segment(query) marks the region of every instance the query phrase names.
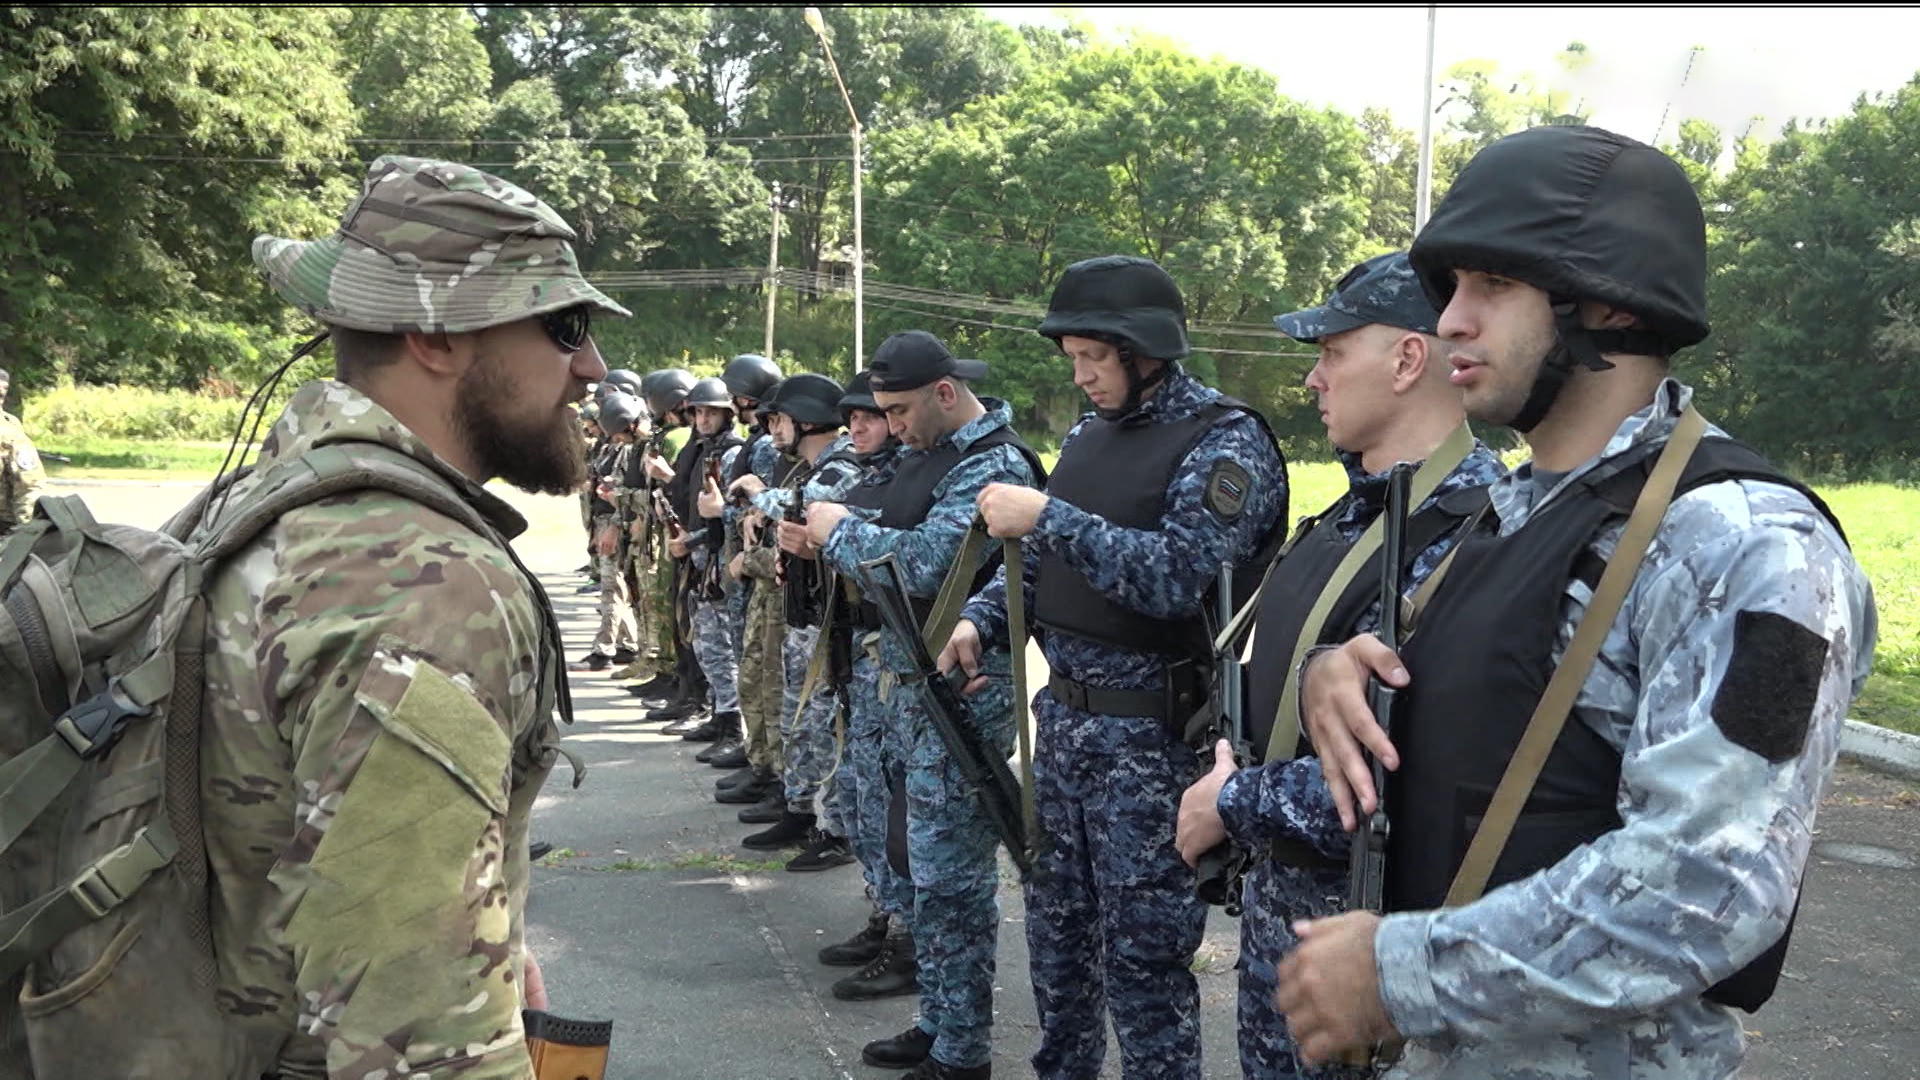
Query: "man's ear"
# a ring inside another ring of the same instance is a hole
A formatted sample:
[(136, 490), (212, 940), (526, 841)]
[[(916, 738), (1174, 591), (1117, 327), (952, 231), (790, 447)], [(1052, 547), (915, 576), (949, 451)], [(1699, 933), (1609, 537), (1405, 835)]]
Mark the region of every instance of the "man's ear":
[(439, 332), (409, 332), (403, 335), (402, 356), (434, 376), (453, 378), (464, 375), (472, 363), (474, 354), (474, 334), (450, 334)]
[(1590, 329), (1631, 329), (1642, 325), (1641, 320), (1635, 315), (1627, 310), (1602, 303), (1589, 301), (1584, 307), (1582, 322)]
[(1407, 332), (1401, 335), (1393, 348), (1393, 392), (1399, 394), (1407, 392), (1418, 385), (1435, 359), (1430, 340), (1423, 333)]

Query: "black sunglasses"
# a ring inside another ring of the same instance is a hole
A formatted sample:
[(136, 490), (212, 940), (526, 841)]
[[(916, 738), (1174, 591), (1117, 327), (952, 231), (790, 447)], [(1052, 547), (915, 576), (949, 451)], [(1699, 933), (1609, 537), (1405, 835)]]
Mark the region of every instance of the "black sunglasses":
[(541, 320), (544, 331), (561, 350), (568, 353), (578, 352), (585, 347), (589, 335), (591, 309), (589, 305), (581, 304), (558, 311), (542, 314)]

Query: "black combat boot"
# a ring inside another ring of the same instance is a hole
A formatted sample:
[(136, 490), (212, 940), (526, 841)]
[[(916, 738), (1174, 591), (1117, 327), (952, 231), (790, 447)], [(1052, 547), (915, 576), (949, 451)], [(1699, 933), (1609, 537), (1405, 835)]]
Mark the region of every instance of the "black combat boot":
[(711, 757), (707, 758), (707, 764), (720, 769), (735, 769), (747, 765), (749, 761), (745, 743), (736, 738), (716, 745)]
[(716, 713), (710, 723), (715, 737), (711, 739), (697, 738), (698, 731), (685, 736), (687, 741), (705, 741), (714, 744), (696, 755), (696, 760), (705, 763), (710, 763), (715, 755), (722, 750), (730, 748), (729, 744), (736, 740), (743, 727), (740, 713), (736, 710)]
[(783, 786), (777, 783), (761, 797), (757, 803), (738, 813), (738, 820), (744, 824), (769, 824), (782, 820), (786, 814), (786, 805)]
[[(911, 934), (902, 927), (890, 926), (880, 952), (865, 967), (833, 984), (832, 991), (835, 998), (852, 1001), (869, 1000), (914, 994), (918, 988), (914, 943)], [(893, 1067), (905, 1067), (915, 1062), (906, 1062)]]
[[(699, 699), (692, 697), (683, 697), (660, 707), (653, 709), (646, 713), (644, 719), (648, 721), (684, 721), (691, 717), (700, 718), (693, 724), (688, 725), (682, 730), (689, 730), (706, 720), (706, 704)], [(683, 732), (666, 731), (667, 734), (679, 734)]]
[(770, 769), (760, 770), (743, 770), (748, 777), (739, 783), (717, 789), (715, 798), (718, 803), (755, 806), (771, 798), (777, 808), (775, 816), (763, 822), (741, 820), (745, 823), (768, 823), (778, 819), (778, 812), (784, 811), (784, 798), (783, 787), (778, 776)]
[(944, 1064), (936, 1059), (929, 1057), (908, 1073), (904, 1080), (989, 1080), (991, 1073), (990, 1063), (974, 1067), (963, 1068)]
[(868, 1043), (862, 1050), (862, 1061), (872, 1067), (896, 1069), (910, 1069), (931, 1060), (930, 1055), (935, 1039), (934, 1035), (915, 1025), (898, 1035)]
[(632, 695), (643, 699), (664, 700), (674, 700), (678, 698), (679, 685), (671, 673), (657, 674), (646, 682), (627, 687), (627, 691)]
[(631, 648), (619, 648), (614, 653), (612, 659), (614, 665), (621, 667), (631, 664), (637, 659), (637, 653)]
[(710, 723), (710, 715), (703, 706), (696, 703), (688, 703), (683, 714), (677, 717), (675, 722), (662, 729), (662, 735), (683, 737)]
[(786, 864), (785, 869), (790, 872), (809, 872), (826, 870), (854, 862), (855, 858), (846, 838), (834, 836), (816, 828), (809, 837), (807, 846), (800, 854)]
[(612, 667), (614, 663), (613, 659), (606, 654), (594, 652), (580, 660), (567, 665), (567, 671), (572, 672), (598, 672), (607, 670)]
[(741, 841), (742, 846), (754, 850), (774, 850), (786, 847), (795, 847), (804, 843), (811, 834), (816, 824), (816, 815), (796, 813), (788, 811), (771, 828), (748, 836)]
[(867, 963), (877, 956), (884, 942), (889, 924), (889, 915), (877, 911), (870, 919), (865, 928), (846, 941), (824, 947), (818, 953), (819, 962), (826, 966), (843, 967), (859, 967)]

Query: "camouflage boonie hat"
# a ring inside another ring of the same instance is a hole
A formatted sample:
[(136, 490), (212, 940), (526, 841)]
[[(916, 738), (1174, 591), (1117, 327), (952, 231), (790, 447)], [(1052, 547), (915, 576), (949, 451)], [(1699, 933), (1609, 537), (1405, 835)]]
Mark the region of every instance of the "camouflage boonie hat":
[(1275, 317), (1274, 322), (1284, 334), (1307, 344), (1367, 325), (1380, 324), (1431, 335), (1436, 334), (1439, 315), (1424, 292), (1405, 251), (1377, 256), (1353, 267), (1336, 285), (1334, 293), (1322, 306)]
[(279, 297), (324, 323), (372, 332), (468, 332), (586, 303), (622, 318), (632, 314), (586, 282), (569, 243), (577, 234), (544, 202), (511, 183), (472, 167), (451, 162), (385, 154), (370, 166), (360, 197), (348, 207), (336, 234), (320, 241), (300, 241), (262, 235), (253, 240), (252, 256)]

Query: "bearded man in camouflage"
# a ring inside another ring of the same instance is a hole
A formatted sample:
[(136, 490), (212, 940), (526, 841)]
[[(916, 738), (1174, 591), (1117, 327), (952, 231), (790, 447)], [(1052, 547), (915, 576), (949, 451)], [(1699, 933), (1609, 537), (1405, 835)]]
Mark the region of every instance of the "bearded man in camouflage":
[(607, 371), (587, 332), (590, 311), (630, 314), (584, 282), (569, 242), (576, 234), (543, 201), (496, 177), (460, 164), (390, 156), (375, 161), (335, 235), (314, 242), (258, 237), (252, 255), (279, 296), (325, 324), (334, 342), (338, 378), (300, 388), (262, 446), (258, 471), (325, 446), (369, 442), (407, 456), (479, 512), (485, 533), (391, 493), (351, 491), (286, 515), (221, 570), (210, 586), (202, 780), (220, 1004), (230, 1019), (230, 1076), (356, 1080), (405, 1075), (530, 1078), (520, 1008), (546, 1004), (523, 940), (530, 808), (557, 751), (556, 702), (565, 703), (559, 643), (546, 597), (505, 545), (527, 523), (481, 484), (497, 476), (525, 490), (567, 495), (584, 481), (584, 454), (573, 404)]

